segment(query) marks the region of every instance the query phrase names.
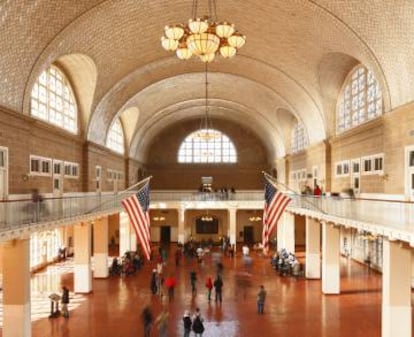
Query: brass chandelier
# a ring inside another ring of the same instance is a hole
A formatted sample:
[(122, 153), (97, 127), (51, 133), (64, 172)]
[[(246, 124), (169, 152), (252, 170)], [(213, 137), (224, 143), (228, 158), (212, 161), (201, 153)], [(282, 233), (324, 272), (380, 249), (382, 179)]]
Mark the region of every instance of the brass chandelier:
[(201, 18), (197, 16), (198, 0), (193, 0), (192, 11), (192, 17), (187, 24), (175, 24), (169, 25), (164, 28), (164, 36), (161, 37), (161, 43), (163, 48), (168, 51), (175, 51), (178, 58), (184, 60), (190, 59), (192, 55), (198, 56), (201, 61), (206, 62), (212, 62), (215, 58), (216, 54), (220, 53), (225, 58), (230, 58), (236, 55), (237, 51), (245, 44), (246, 37), (235, 30), (235, 25), (227, 22), (216, 22), (216, 5), (215, 0), (208, 0), (208, 8), (209, 14)]

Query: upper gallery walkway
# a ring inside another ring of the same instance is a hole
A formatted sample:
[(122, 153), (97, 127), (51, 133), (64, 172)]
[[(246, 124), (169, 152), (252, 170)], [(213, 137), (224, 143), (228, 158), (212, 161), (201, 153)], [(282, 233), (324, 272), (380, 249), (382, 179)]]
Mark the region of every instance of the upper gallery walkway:
[[(374, 235), (381, 235), (387, 237), (391, 240), (398, 240), (407, 242), (414, 247), (414, 203), (398, 201), (359, 199), (344, 197), (333, 197), (329, 196), (317, 197), (291, 194), (292, 201), (286, 209), (290, 212), (310, 217), (325, 222), (370, 232)], [(29, 196), (10, 196), (9, 200), (0, 200), (0, 240), (2, 241), (20, 237), (28, 232), (34, 232), (76, 222), (92, 220), (98, 216), (112, 214), (121, 211), (121, 200), (135, 192), (126, 193), (79, 193), (58, 198), (46, 197), (39, 203), (34, 203)], [(234, 193), (203, 193), (187, 191), (176, 191), (152, 190), (150, 196), (152, 209), (164, 208), (187, 209), (262, 209), (264, 204), (264, 194), (262, 190), (248, 191), (238, 191)]]

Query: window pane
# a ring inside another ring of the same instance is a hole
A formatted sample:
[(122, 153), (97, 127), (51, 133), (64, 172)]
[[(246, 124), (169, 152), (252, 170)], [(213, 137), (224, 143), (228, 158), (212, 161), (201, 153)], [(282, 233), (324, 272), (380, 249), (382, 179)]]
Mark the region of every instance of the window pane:
[[(32, 89), (31, 98), (31, 115), (50, 123), (72, 132), (77, 133), (77, 111), (73, 94), (69, 83), (63, 74), (59, 69), (52, 65), (52, 66), (41, 74)], [(70, 109), (68, 109), (64, 103), (64, 101), (70, 102)], [(65, 119), (66, 115), (71, 119)]]
[[(177, 158), (179, 163), (212, 163), (235, 162), (237, 161), (236, 151), (231, 140), (220, 132), (216, 130), (205, 129), (194, 132), (185, 138), (179, 149)], [(230, 154), (232, 157), (230, 160)]]
[(338, 106), (336, 116), (336, 126), (337, 132), (342, 132), (349, 128), (357, 126), (366, 121), (382, 114), (382, 97), (379, 85), (372, 73), (363, 66), (361, 65), (353, 71), (344, 85), (343, 90), (338, 99)]

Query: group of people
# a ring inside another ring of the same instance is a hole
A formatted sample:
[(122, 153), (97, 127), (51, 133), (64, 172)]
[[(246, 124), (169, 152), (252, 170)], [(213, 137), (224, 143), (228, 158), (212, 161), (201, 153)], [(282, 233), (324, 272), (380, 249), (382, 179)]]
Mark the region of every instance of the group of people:
[(296, 277), (300, 276), (301, 270), (301, 265), (294, 253), (288, 252), (284, 247), (281, 251), (275, 252), (271, 259), (271, 263), (274, 269), (279, 272), (283, 276), (287, 275)]
[(137, 271), (141, 269), (143, 263), (143, 259), (138, 252), (129, 251), (125, 253), (121, 258), (121, 263), (118, 257), (114, 257), (111, 265), (109, 271), (109, 275), (124, 275), (126, 276), (134, 274)]

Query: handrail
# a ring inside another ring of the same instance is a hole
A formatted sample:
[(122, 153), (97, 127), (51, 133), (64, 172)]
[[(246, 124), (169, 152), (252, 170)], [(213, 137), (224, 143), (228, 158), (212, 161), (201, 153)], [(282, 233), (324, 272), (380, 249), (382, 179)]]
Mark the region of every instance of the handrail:
[[(414, 243), (414, 202), (389, 200), (350, 198), (333, 196), (291, 195), (293, 200), (288, 207), (291, 212), (301, 214), (311, 213), (321, 220), (326, 218), (335, 217), (339, 224), (347, 225), (358, 228), (359, 224), (372, 224), (384, 228), (393, 229), (402, 233), (412, 234)], [(89, 217), (93, 214), (115, 212), (121, 209), (121, 200), (134, 192), (132, 191), (121, 195), (117, 193), (44, 198), (42, 202), (35, 203), (30, 199), (7, 200), (0, 203), (0, 232), (26, 227), (36, 224), (68, 221), (76, 218), (76, 222), (83, 217)], [(236, 200), (240, 208), (247, 207), (261, 207), (261, 203), (264, 199), (264, 192), (259, 190), (239, 191), (229, 194), (227, 198), (220, 194), (209, 192), (179, 191), (151, 190), (151, 203), (162, 202), (176, 202), (181, 203), (210, 201), (223, 203), (219, 207), (226, 207), (228, 201), (229, 206), (233, 207)]]

